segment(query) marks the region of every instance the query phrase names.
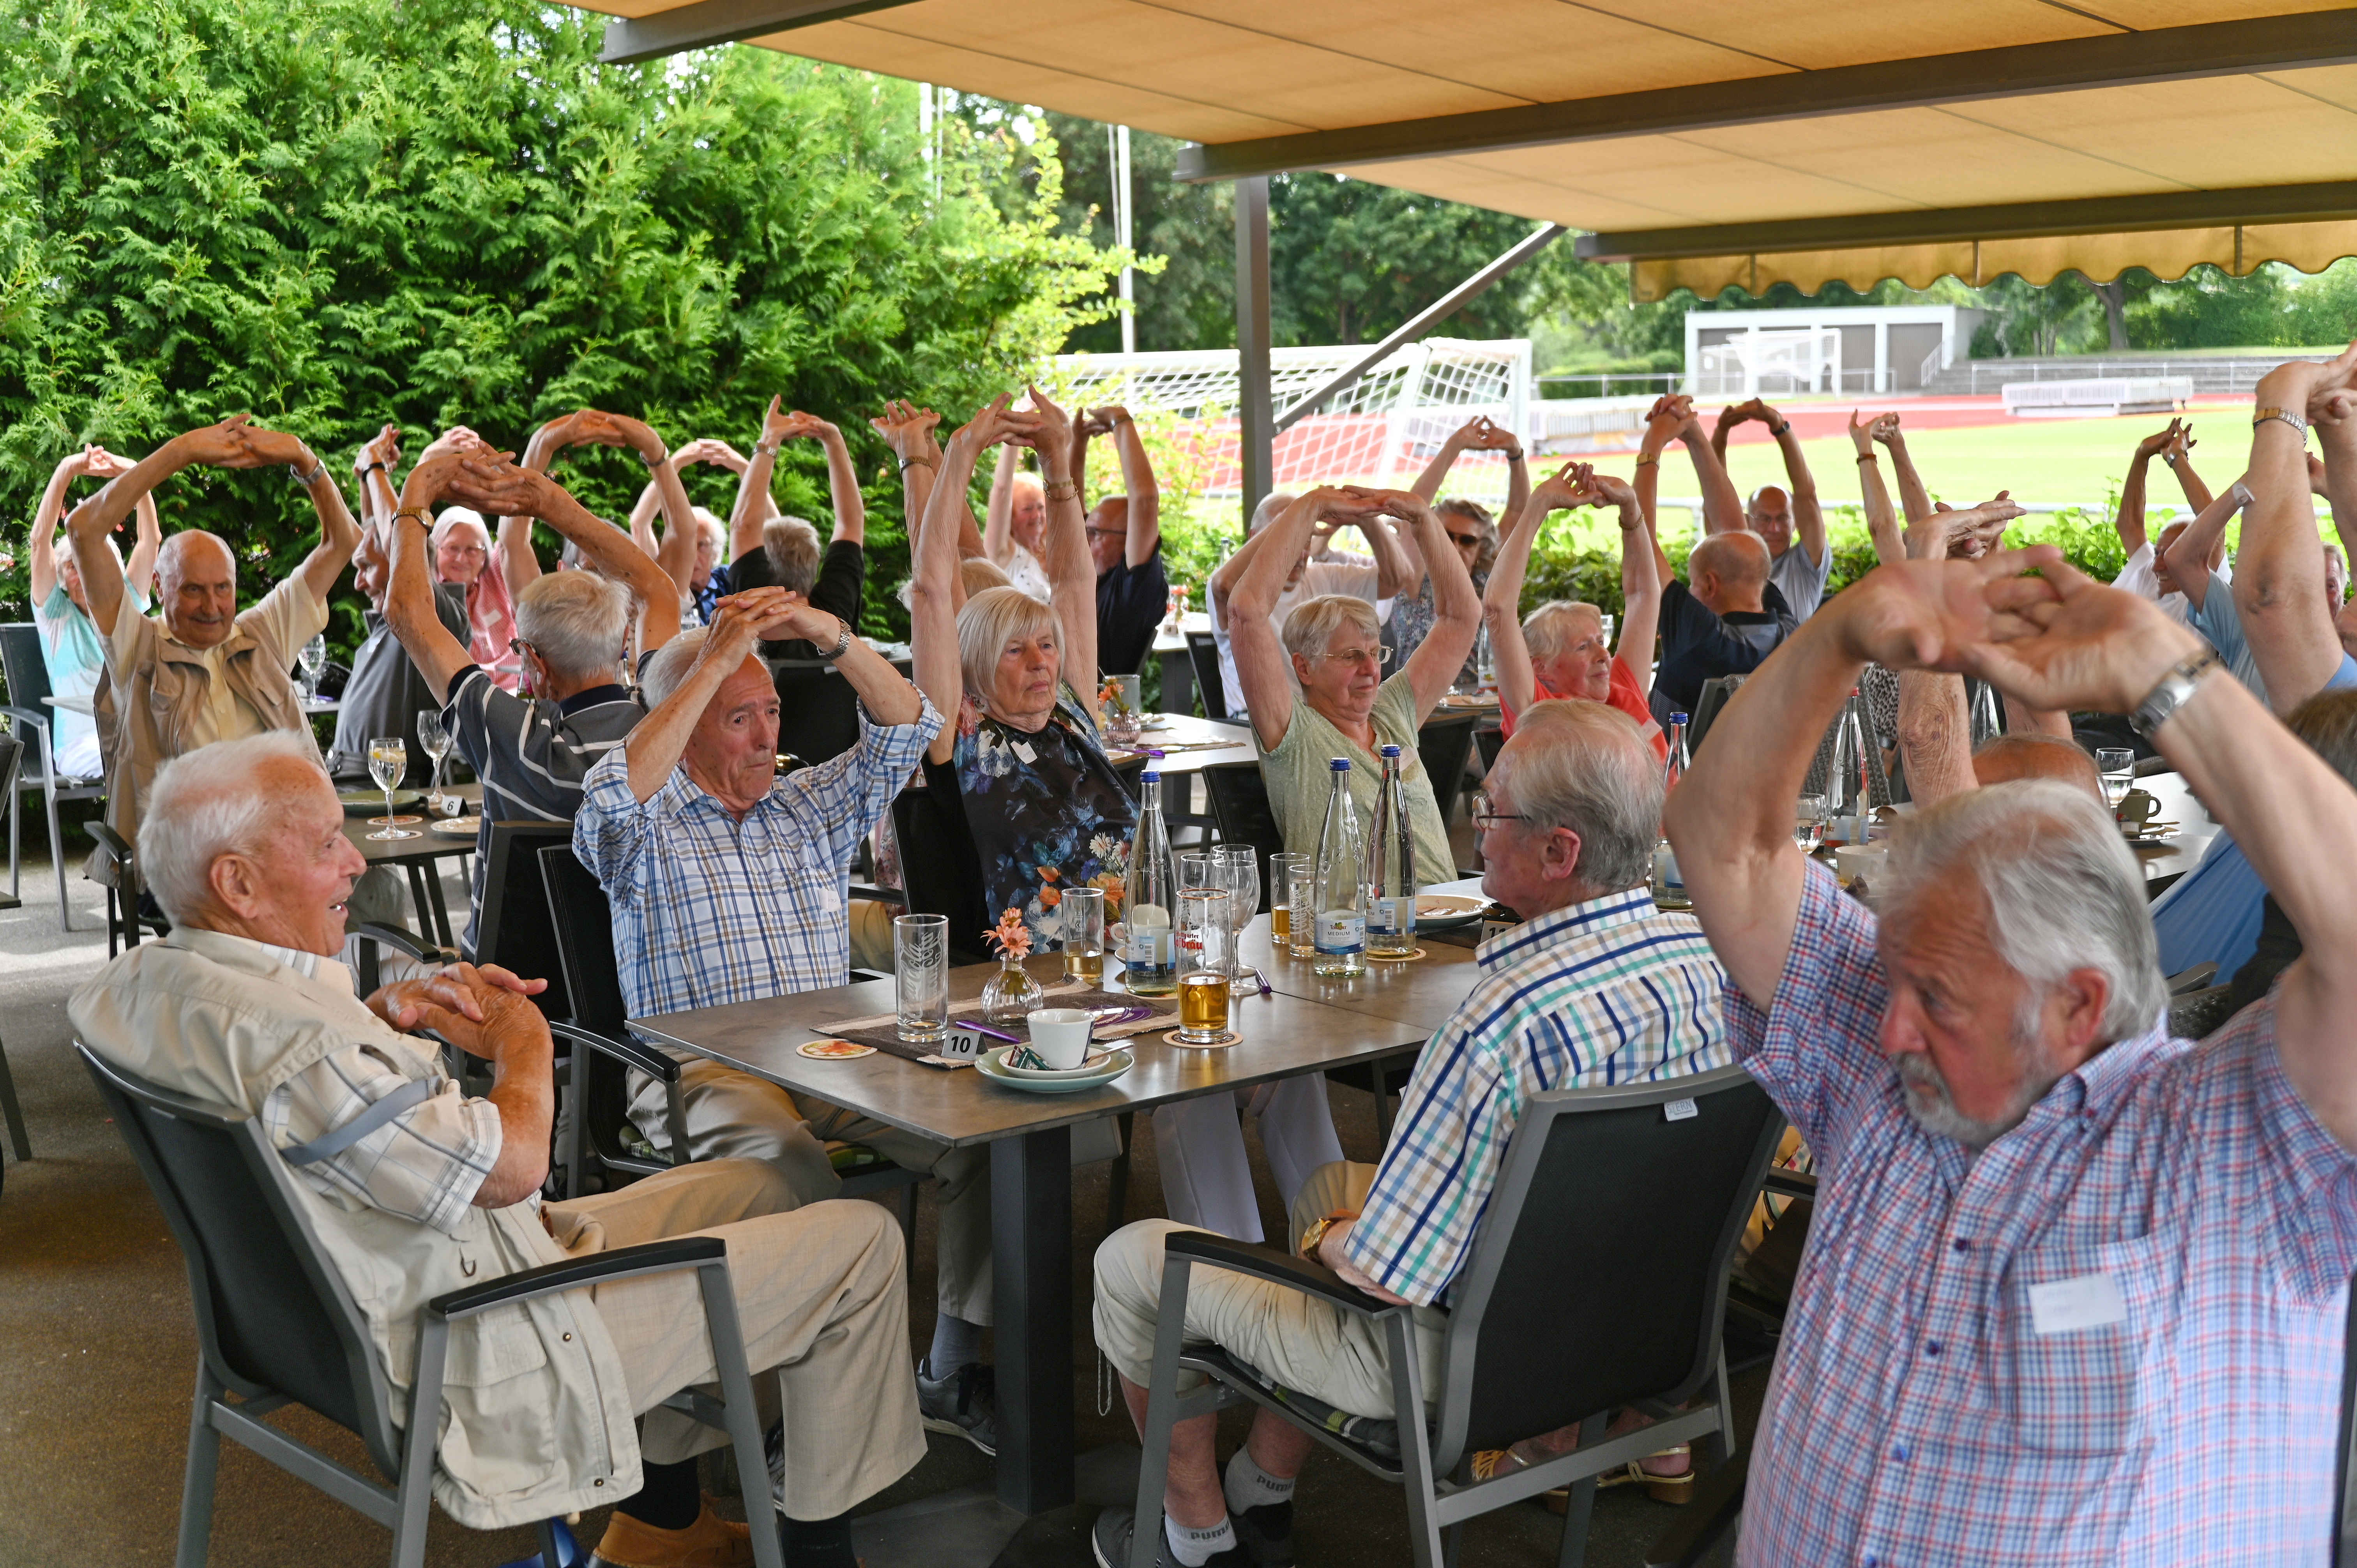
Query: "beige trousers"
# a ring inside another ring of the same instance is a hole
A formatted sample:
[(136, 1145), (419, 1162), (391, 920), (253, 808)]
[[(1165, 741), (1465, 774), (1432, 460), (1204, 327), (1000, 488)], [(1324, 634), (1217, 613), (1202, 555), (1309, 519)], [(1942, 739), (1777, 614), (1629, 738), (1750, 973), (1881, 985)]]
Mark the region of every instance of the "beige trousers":
[[(1395, 1416), (1383, 1328), (1282, 1284), (1198, 1264), (1191, 1271), (1185, 1332), (1188, 1344), (1217, 1344), (1274, 1380), (1351, 1413), (1378, 1418)], [(1129, 1224), (1106, 1240), (1095, 1254), (1092, 1323), (1097, 1344), (1120, 1374), (1135, 1385), (1149, 1388), (1162, 1283), (1165, 1236), (1186, 1228), (1169, 1220), (1151, 1219)], [(1302, 1187), (1289, 1215), (1288, 1248), (1295, 1247), (1308, 1226), (1324, 1214), (1361, 1206), (1377, 1171), (1374, 1165), (1339, 1162), (1318, 1167)], [(1425, 1389), (1435, 1389), (1445, 1313), (1421, 1306), (1414, 1311), (1415, 1336)], [(1182, 1391), (1200, 1385), (1201, 1375), (1181, 1373)]]
[[(646, 1178), (620, 1190), (544, 1207), (544, 1219), (556, 1242), (576, 1256), (689, 1233), (724, 1237), (739, 1320), (765, 1429), (783, 1410), (783, 1506), (790, 1518), (818, 1520), (840, 1515), (908, 1473), (926, 1453), (908, 1359), (901, 1238), (888, 1213), (872, 1203), (836, 1202), (801, 1207), (775, 1166), (760, 1161), (700, 1162)], [(640, 1451), (648, 1463), (672, 1464), (726, 1443), (726, 1434), (659, 1404), (689, 1386), (719, 1392), (696, 1270), (683, 1270), (622, 1280), (594, 1290), (597, 1307), (621, 1360), (634, 1409), (643, 1416)]]
[[(990, 1155), (986, 1145), (952, 1149), (840, 1107), (808, 1098), (798, 1101), (773, 1083), (706, 1058), (683, 1055), (681, 1086), (693, 1160), (756, 1159), (771, 1163), (800, 1203), (813, 1203), (838, 1196), (842, 1183), (827, 1161), (828, 1142), (861, 1143), (906, 1168), (929, 1172), (937, 1179), (937, 1310), (977, 1325), (992, 1323)], [(657, 1148), (669, 1152), (662, 1086), (651, 1077), (631, 1072), (630, 1114)]]

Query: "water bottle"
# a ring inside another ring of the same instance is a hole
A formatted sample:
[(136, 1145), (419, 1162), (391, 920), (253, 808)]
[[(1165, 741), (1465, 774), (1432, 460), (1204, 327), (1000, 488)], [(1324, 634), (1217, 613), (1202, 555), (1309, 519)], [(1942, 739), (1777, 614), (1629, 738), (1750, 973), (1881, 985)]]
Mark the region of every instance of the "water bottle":
[(1853, 687), (1836, 730), (1831, 768), (1824, 798), (1837, 834), (1846, 843), (1865, 843), (1870, 835), (1871, 794), (1867, 772), (1867, 761), (1860, 692)]
[(1415, 950), (1416, 889), (1413, 832), (1400, 773), (1402, 747), (1388, 744), (1382, 746), (1383, 777), (1372, 824), (1366, 875), (1370, 896), (1367, 924), (1367, 950), (1370, 954), (1405, 957)]
[(1125, 983), (1131, 993), (1151, 996), (1170, 995), (1178, 990), (1174, 924), (1176, 895), (1175, 867), (1160, 802), (1161, 782), (1159, 772), (1148, 771), (1140, 776), (1142, 802), (1125, 884), (1122, 957)]
[(2005, 719), (1996, 688), (1986, 682), (1978, 682), (1975, 693), (1970, 714), (1969, 746), (1975, 750), (1986, 742), (2006, 734)]
[(1316, 908), (1312, 972), (1324, 978), (1362, 974), (1366, 942), (1365, 854), (1355, 808), (1349, 787), (1350, 761), (1339, 757), (1329, 760), (1331, 790), (1317, 853), (1315, 876)]
[[(1657, 908), (1676, 910), (1691, 909), (1691, 902), (1685, 891), (1674, 850), (1664, 832), (1659, 837), (1652, 861), (1652, 893)], [(1674, 789), (1692, 764), (1687, 738), (1688, 714), (1680, 712), (1672, 714), (1667, 733), (1668, 754), (1664, 765), (1665, 799), (1668, 790)]]

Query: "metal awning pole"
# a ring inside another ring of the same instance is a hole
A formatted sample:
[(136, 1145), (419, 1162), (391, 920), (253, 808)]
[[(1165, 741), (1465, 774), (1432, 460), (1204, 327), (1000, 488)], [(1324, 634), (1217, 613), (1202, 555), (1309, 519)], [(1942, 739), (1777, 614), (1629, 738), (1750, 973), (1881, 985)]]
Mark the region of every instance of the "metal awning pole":
[(1259, 502), (1273, 490), (1273, 415), (1269, 263), (1268, 185), (1265, 176), (1235, 181), (1234, 213), (1236, 245), (1235, 298), (1238, 348), (1241, 489), (1242, 518), (1247, 523)]

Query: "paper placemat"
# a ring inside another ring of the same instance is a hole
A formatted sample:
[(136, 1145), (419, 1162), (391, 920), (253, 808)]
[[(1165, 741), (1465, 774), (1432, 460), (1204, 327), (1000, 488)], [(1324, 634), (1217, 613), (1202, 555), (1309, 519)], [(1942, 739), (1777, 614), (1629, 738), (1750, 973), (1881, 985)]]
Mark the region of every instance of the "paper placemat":
[[(1093, 1009), (1146, 1006), (1154, 1008), (1153, 1015), (1118, 1024), (1098, 1023), (1092, 1040), (1102, 1042), (1168, 1027), (1177, 1007), (1150, 998), (1089, 988), (1075, 981), (1044, 987), (1044, 997), (1052, 1006)], [(938, 1046), (904, 1041), (898, 1036), (898, 1013), (886, 1013), (819, 1025), (826, 1034), (874, 1047), (905, 1059), (949, 1069), (971, 1064), (944, 1060), (938, 1054)], [(949, 1015), (952, 1025), (985, 1023), (977, 997), (953, 1004)], [(1028, 1043), (1030, 1031), (1023, 1020), (987, 1026)]]

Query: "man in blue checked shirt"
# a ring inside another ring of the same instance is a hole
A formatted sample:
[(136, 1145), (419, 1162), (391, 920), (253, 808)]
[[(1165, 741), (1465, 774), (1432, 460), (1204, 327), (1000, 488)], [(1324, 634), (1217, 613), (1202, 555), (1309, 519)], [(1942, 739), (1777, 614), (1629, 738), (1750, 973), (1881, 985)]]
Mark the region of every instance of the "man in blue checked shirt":
[[(608, 893), (624, 1004), (636, 1018), (838, 985), (849, 981), (848, 870), (855, 848), (886, 811), (943, 721), (918, 691), (837, 618), (783, 588), (758, 587), (722, 600), (712, 625), (670, 640), (642, 672), (649, 714), (587, 774), (575, 851)], [(918, 1386), (925, 1422), (995, 1454), (995, 1405), (979, 1344), (991, 1313), (988, 1150), (952, 1150), (693, 1055), (677, 1052), (692, 1160), (744, 1157), (770, 1161), (804, 1203), (835, 1197), (841, 1185), (828, 1159), (828, 1141), (855, 1141), (940, 1180), (937, 1331)], [(850, 752), (781, 778), (775, 768), (780, 700), (754, 644), (761, 638), (806, 639), (840, 669), (861, 700), (861, 739)], [(669, 1150), (662, 1085), (632, 1073), (630, 1116), (655, 1147)]]
[[(1480, 948), (1480, 980), (1418, 1060), (1380, 1166), (1332, 1164), (1311, 1175), (1293, 1207), (1291, 1244), (1383, 1300), (1414, 1303), (1419, 1347), (1430, 1364), (1456, 1276), (1469, 1257), (1522, 1107), (1537, 1091), (1705, 1072), (1731, 1059), (1719, 999), (1724, 979), (1694, 918), (1656, 911), (1645, 886), (1661, 819), (1664, 784), (1650, 744), (1631, 719), (1599, 702), (1555, 699), (1531, 706), (1493, 767), (1476, 812), (1488, 894), (1528, 918)], [(1218, 1344), (1281, 1384), (1354, 1415), (1394, 1418), (1386, 1348), (1379, 1330), (1277, 1284), (1208, 1269), (1193, 1274), (1187, 1337)], [(1312, 1440), (1264, 1411), (1222, 1477), (1214, 1465), (1214, 1415), (1181, 1423), (1173, 1433), (1160, 1563), (1290, 1564), (1293, 1488)], [(1154, 1347), (1167, 1220), (1142, 1220), (1111, 1236), (1095, 1256), (1094, 1333), (1141, 1424)], [(1135, 1525), (1130, 1509), (1111, 1509), (1097, 1520), (1092, 1544), (1101, 1568), (1126, 1568)], [(1684, 1471), (1683, 1455), (1657, 1467)]]
[[(2043, 547), (1979, 561), (1889, 564), (1836, 595), (1728, 705), (1670, 806), (1668, 828), (1701, 919), (1727, 969), (1736, 1050), (1809, 1141), (1822, 1187), (1751, 1463), (1738, 1563), (1763, 1564), (2323, 1564), (2330, 1559), (2344, 1318), (2357, 1231), (2357, 797), (2188, 631), (2147, 600), (2090, 582)], [(2035, 708), (2129, 714), (2244, 850), (2306, 944), (2272, 992), (2201, 1046), (2173, 1037), (2140, 871), (2108, 814), (2081, 790), (2041, 781), (1989, 786), (1912, 814), (1896, 834), (1869, 911), (1792, 845), (1789, 811), (1816, 742), (1867, 661), (1976, 673)], [(2357, 380), (2357, 350), (2329, 365), (2286, 365), (2261, 381), (2248, 479), (2260, 509), (2315, 537), (2299, 424)]]

